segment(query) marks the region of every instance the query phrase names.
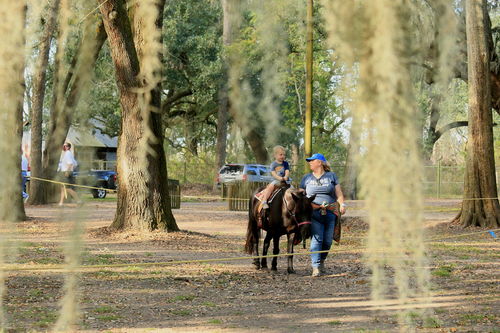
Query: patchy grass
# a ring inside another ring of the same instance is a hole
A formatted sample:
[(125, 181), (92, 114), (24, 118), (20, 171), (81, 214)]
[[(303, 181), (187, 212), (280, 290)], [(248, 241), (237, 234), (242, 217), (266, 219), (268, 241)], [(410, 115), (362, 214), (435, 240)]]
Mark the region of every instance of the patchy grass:
[(127, 266), (126, 269), (128, 272), (132, 272), (132, 273), (136, 272), (140, 272), (144, 271), (144, 268), (137, 266)]
[(113, 264), (118, 262), (115, 256), (111, 254), (101, 254), (93, 255), (86, 253), (85, 252), (82, 258), (82, 262), (86, 265), (102, 265)]
[(31, 321), (35, 327), (41, 329), (45, 329), (53, 325), (56, 321), (58, 314), (56, 309), (50, 309), (45, 307), (35, 306), (31, 307), (25, 306), (22, 310), (17, 312), (13, 316), (14, 321), (21, 321), (19, 320), (27, 321), (25, 320)]
[(433, 270), (431, 274), (435, 276), (442, 277), (450, 277), (455, 269), (455, 265), (453, 264), (449, 264), (447, 265), (443, 265)]
[(460, 316), (458, 321), (457, 324), (463, 326), (472, 324), (477, 324), (485, 322), (488, 322), (496, 320), (496, 316), (487, 314), (468, 313)]
[(194, 300), (196, 296), (192, 295), (179, 295), (169, 299), (168, 303), (169, 302), (173, 302), (186, 301), (190, 301)]
[(39, 298), (43, 295), (43, 291), (39, 289), (33, 289), (29, 291), (28, 292), (28, 296), (33, 297)]
[(214, 303), (209, 301), (206, 302), (203, 302), (202, 305), (208, 307), (214, 308), (218, 306)]
[(53, 311), (54, 312), (45, 312), (41, 315), (40, 315), (38, 319), (35, 323), (35, 326), (37, 326), (41, 328), (47, 328), (55, 323), (58, 316), (57, 312)]
[(88, 273), (88, 275), (98, 279), (106, 280), (113, 279), (113, 280), (118, 278), (122, 276), (121, 275), (119, 272), (108, 270), (99, 270), (99, 271)]
[(170, 312), (174, 315), (181, 316), (190, 316), (192, 312), (188, 310), (173, 310)]
[(423, 327), (426, 328), (440, 328), (443, 324), (441, 320), (440, 320), (436, 317), (425, 317), (424, 320)]
[(47, 257), (45, 258), (41, 258), (33, 259), (32, 262), (36, 264), (48, 265), (53, 264), (61, 264), (63, 263), (63, 259), (61, 258)]
[[(361, 305), (369, 297), (370, 287), (367, 283), (371, 273), (363, 265), (361, 236), (365, 234), (367, 226), (345, 223), (343, 243), (334, 251), (336, 274), (318, 280), (310, 279), (310, 256), (296, 256), (294, 262), (298, 275), (286, 274), (286, 258), (278, 258), (278, 272), (274, 273), (265, 270), (255, 271), (249, 259), (228, 264), (208, 263), (190, 263), (168, 266), (141, 266), (140, 262), (162, 262), (175, 259), (199, 259), (201, 253), (208, 258), (241, 256), (246, 230), (247, 216), (242, 213), (225, 212), (218, 203), (212, 213), (208, 205), (196, 205), (176, 211), (180, 228), (191, 228), (197, 232), (160, 233), (144, 236), (140, 234), (123, 235), (97, 232), (86, 233), (92, 242), (86, 243), (82, 258), (85, 264), (103, 265), (82, 270), (80, 277), (78, 299), (86, 314), (78, 329), (92, 332), (131, 331), (138, 332), (155, 331), (164, 327), (175, 327), (182, 331), (198, 331), (202, 332), (228, 330), (269, 331), (307, 331), (392, 332), (400, 330), (398, 323), (407, 323), (410, 329), (434, 332), (463, 331), (500, 332), (492, 329), (497, 326), (498, 278), (495, 274), (494, 258), (498, 255), (498, 243), (478, 237), (454, 240), (452, 236), (471, 232), (442, 224), (433, 224), (431, 232), (433, 237), (450, 237), (445, 241), (428, 244), (429, 264), (432, 268), (431, 286), (436, 308), (433, 312), (415, 310), (403, 318), (396, 315), (402, 310), (374, 311), (366, 307), (350, 305), (350, 298)], [(49, 332), (56, 322), (64, 289), (65, 271), (45, 269), (41, 271), (20, 270), (9, 272), (6, 281), (4, 308), (13, 332)], [(32, 222), (21, 224), (23, 240), (23, 259), (28, 269), (38, 260), (45, 258), (57, 258), (53, 262), (64, 261), (62, 250), (67, 227), (51, 216), (54, 207), (27, 207), (32, 216), (44, 212), (34, 229)], [(102, 225), (103, 211), (116, 208), (96, 199), (92, 209), (85, 224), (91, 230)], [(346, 298), (346, 305), (335, 309), (335, 316), (329, 317), (324, 314), (332, 313), (328, 306), (338, 298)], [(318, 311), (302, 311), (308, 303), (324, 306)], [(274, 313), (279, 316), (279, 320), (262, 323), (261, 318)], [(208, 229), (211, 235), (222, 234), (217, 237), (196, 234)], [(316, 296), (312, 290), (325, 290), (325, 296)], [(394, 272), (390, 268), (386, 270), (388, 279), (392, 279)], [(117, 263), (124, 263), (124, 267), (105, 267)], [(347, 321), (340, 319), (352, 316), (356, 319)], [(391, 288), (387, 297), (396, 296)], [(299, 246), (297, 252), (308, 251)], [(65, 210), (74, 209), (69, 205)]]
[(112, 313), (117, 311), (116, 309), (110, 306), (102, 306), (95, 308), (93, 311), (97, 313)]
[(107, 315), (100, 315), (95, 318), (102, 321), (114, 321), (122, 318), (121, 316), (117, 315), (105, 314)]
[(448, 254), (459, 257), (460, 256), (465, 257), (465, 256), (469, 257), (472, 255), (486, 255), (490, 254), (488, 249), (475, 246), (460, 244), (441, 242), (443, 243), (437, 242), (430, 243), (430, 249), (451, 252), (446, 254)]

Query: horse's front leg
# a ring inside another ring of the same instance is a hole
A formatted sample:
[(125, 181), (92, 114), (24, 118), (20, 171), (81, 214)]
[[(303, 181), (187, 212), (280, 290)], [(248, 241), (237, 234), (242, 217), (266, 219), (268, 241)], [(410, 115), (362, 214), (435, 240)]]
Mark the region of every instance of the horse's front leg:
[[(274, 237), (273, 238), (273, 255), (278, 255), (279, 253), (279, 240), (280, 236), (276, 236)], [(276, 271), (277, 271), (277, 256), (276, 256), (272, 258), (272, 265), (271, 270)]]
[[(294, 240), (294, 234), (287, 234), (287, 253), (289, 254), (293, 254)], [(295, 271), (293, 267), (293, 255), (289, 255), (287, 259), (288, 259), (288, 268), (287, 270), (289, 274), (293, 274), (296, 272)]]
[[(262, 254), (263, 256), (267, 256), (268, 251), (272, 237), (271, 233), (269, 232), (267, 232), (263, 242), (263, 249)], [(264, 268), (268, 268), (267, 263), (267, 258), (263, 257), (261, 261), (261, 267)]]

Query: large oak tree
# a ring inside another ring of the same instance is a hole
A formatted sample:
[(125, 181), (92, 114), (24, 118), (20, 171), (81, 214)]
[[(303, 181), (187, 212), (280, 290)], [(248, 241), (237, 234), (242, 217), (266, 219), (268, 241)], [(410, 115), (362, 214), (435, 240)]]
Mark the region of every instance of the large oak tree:
[(463, 226), (500, 227), (500, 209), (496, 184), (493, 144), (491, 90), (490, 58), (486, 33), (488, 29), (487, 23), (486, 0), (466, 0), (466, 18), (467, 40), (469, 98), (468, 138), (467, 149), (464, 197), (461, 211), (458, 217)]
[[(157, 229), (169, 231), (179, 230), (171, 211), (168, 192), (166, 160), (163, 145), (163, 134), (159, 110), (161, 108), (159, 79), (157, 83), (147, 82), (152, 79), (141, 72), (153, 60), (145, 56), (148, 52), (147, 48), (151, 46), (144, 42), (150, 37), (145, 35), (152, 32), (146, 29), (147, 20), (153, 20), (156, 28), (161, 30), (163, 12), (165, 1), (160, 1), (157, 5), (156, 17), (151, 16), (147, 17), (138, 14), (139, 6), (147, 5), (147, 1), (137, 2), (127, 8), (125, 0), (101, 0), (100, 7), (115, 69), (117, 83), (120, 93), (120, 102), (122, 110), (121, 130), (119, 138), (117, 168), (119, 185), (117, 211), (112, 226), (116, 229), (130, 229), (148, 231)], [(162, 56), (157, 52), (158, 60)]]

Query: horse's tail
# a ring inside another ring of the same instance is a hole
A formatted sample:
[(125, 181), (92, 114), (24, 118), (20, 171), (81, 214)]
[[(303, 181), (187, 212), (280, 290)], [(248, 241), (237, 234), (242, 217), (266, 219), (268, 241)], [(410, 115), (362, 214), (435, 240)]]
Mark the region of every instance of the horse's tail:
[(249, 201), (249, 217), (247, 229), (245, 248), (245, 252), (249, 254), (253, 254), (254, 246), (258, 243), (259, 237), (259, 232), (258, 228), (257, 221), (254, 211), (254, 196), (253, 193)]

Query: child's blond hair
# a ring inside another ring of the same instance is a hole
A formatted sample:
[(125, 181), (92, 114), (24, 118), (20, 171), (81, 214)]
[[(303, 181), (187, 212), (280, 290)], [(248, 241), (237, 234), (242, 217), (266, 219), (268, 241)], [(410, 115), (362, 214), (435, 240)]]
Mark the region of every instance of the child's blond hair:
[(273, 155), (274, 157), (277, 153), (277, 152), (281, 151), (285, 153), (286, 153), (286, 149), (282, 146), (280, 145), (276, 145), (273, 149)]

